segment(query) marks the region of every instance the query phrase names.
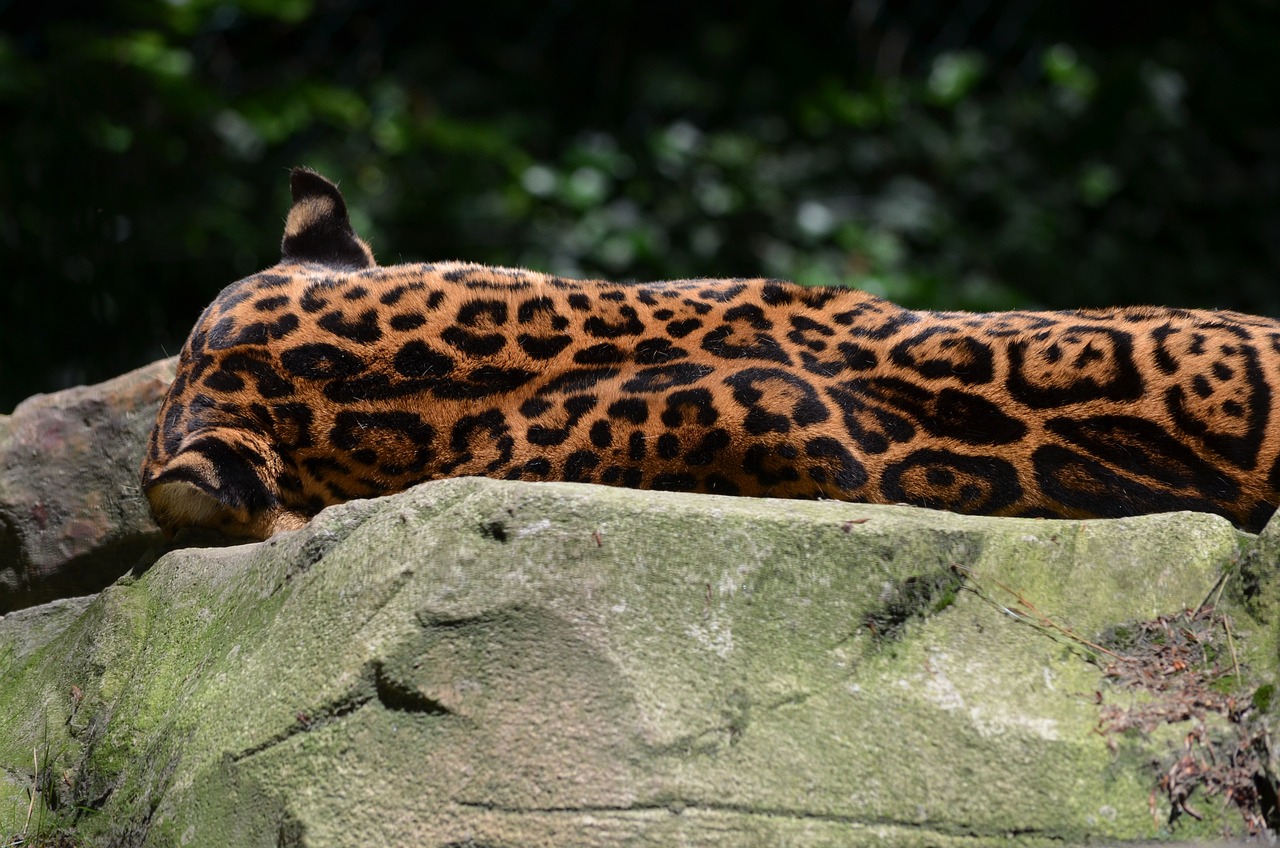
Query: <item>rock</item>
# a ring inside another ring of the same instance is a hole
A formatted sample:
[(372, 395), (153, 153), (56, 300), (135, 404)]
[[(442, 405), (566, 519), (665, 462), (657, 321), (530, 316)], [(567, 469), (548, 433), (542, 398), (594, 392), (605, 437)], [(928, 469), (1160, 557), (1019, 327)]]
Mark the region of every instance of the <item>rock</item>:
[(74, 622), (94, 599), (94, 595), (75, 598), (59, 599), (46, 604), (17, 611), (0, 617), (0, 643), (13, 653), (13, 660), (22, 659), (48, 644)]
[[(454, 479), (425, 484), (397, 496), (330, 507), (302, 531), (241, 547), (179, 549), (104, 591), (65, 627), (41, 611), (0, 618), (0, 837), (22, 830), (33, 784), (43, 788), (47, 822), (70, 824), (91, 844), (167, 846), (520, 845), (1053, 845), (1244, 834), (1243, 817), (1217, 797), (1190, 796), (1204, 823), (1183, 814), (1172, 831), (1158, 777), (1179, 760), (1191, 725), (1223, 744), (1226, 720), (1214, 716), (1140, 732), (1109, 733), (1101, 711), (1156, 700), (1107, 683), (1091, 644), (1124, 631), (1117, 626), (1200, 605), (1254, 539), (1215, 515), (1178, 514), (1080, 522), (965, 517), (906, 507), (721, 498), (577, 485)], [(1274, 639), (1231, 590), (1220, 604), (1234, 615), (1231, 648), (1254, 684), (1275, 680)]]
[(90, 594), (112, 583), (161, 537), (139, 488), (139, 466), (159, 404), (173, 378), (176, 358), (154, 363), (99, 385), (34, 396), (21, 403), (10, 416), (0, 416), (0, 614), (58, 598)]

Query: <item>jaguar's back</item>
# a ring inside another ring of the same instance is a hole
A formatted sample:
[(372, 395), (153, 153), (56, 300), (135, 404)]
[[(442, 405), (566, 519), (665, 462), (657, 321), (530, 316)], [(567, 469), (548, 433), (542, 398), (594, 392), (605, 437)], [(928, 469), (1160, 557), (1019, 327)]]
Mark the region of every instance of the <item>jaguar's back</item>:
[(297, 170), (280, 265), (229, 286), (202, 315), (183, 350), (176, 380), (159, 414), (141, 476), (161, 527), (206, 526), (258, 538), (298, 526), (327, 504), (398, 491), (423, 480), (460, 475), (592, 482), (633, 487), (743, 495), (902, 502), (972, 513), (1057, 517), (1117, 516), (1182, 509), (1216, 512), (1247, 529), (1258, 530), (1280, 501), (1280, 435), (1273, 424), (1275, 387), (1280, 386), (1280, 322), (1236, 313), (1140, 308), (1067, 312), (970, 314), (909, 311), (857, 290), (806, 288), (773, 280), (701, 280), (629, 284), (568, 280), (525, 271), (456, 263), (379, 266), (351, 229), (337, 187), (310, 171)]

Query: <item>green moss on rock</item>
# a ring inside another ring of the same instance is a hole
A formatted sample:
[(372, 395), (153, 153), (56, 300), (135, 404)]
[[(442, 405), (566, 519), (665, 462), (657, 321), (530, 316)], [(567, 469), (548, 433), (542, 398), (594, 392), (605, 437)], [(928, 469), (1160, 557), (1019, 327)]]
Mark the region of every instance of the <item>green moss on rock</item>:
[[(1097, 732), (1102, 671), (1065, 629), (1091, 641), (1111, 627), (1199, 604), (1253, 540), (1218, 517), (1186, 514), (1085, 522), (975, 518), (904, 507), (737, 499), (464, 479), (425, 484), (399, 496), (332, 507), (303, 530), (251, 546), (174, 550), (136, 580), (109, 588), (54, 635), (0, 619), (0, 716), (12, 716), (0, 731), (0, 833), (17, 832), (28, 802), (24, 761), (39, 733), (53, 734), (67, 778), (56, 802), (90, 842), (128, 845), (614, 844), (774, 844), (1028, 845), (1166, 838), (1175, 832), (1154, 823), (1147, 803), (1167, 740), (1126, 738), (1112, 750)], [(1226, 595), (1251, 682), (1274, 680), (1269, 632)], [(1241, 819), (1213, 802), (1205, 823), (1180, 823), (1179, 837), (1243, 831)], [(1060, 628), (1035, 627), (1019, 597)]]

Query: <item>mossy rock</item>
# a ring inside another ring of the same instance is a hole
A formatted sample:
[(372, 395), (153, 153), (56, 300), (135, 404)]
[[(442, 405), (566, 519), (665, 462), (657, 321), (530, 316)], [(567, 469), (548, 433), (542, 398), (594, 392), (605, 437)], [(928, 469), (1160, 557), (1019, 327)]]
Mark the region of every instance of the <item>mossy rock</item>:
[[(1102, 707), (1150, 697), (1108, 685), (1097, 639), (1123, 625), (1200, 606), (1255, 542), (1219, 517), (1191, 513), (1081, 522), (966, 517), (915, 508), (692, 496), (575, 485), (460, 479), (425, 484), (400, 495), (328, 508), (304, 530), (248, 546), (179, 549), (58, 617), (41, 607), (0, 621), (0, 835), (21, 832), (35, 784), (48, 826), (69, 825), (90, 845), (901, 845), (1040, 845), (1213, 837), (1247, 830), (1240, 812), (1216, 800), (1197, 802), (1205, 821), (1171, 814), (1157, 783), (1179, 756), (1191, 721), (1146, 734), (1099, 732)], [(1243, 697), (1275, 679), (1274, 640), (1240, 587), (1222, 593)]]

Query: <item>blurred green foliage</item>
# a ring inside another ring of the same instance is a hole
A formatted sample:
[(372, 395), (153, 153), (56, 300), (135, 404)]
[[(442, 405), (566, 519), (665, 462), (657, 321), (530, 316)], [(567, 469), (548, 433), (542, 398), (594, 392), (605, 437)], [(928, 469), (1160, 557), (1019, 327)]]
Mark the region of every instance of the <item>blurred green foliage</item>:
[(287, 198), (287, 168), (305, 163), (342, 182), (356, 224), (383, 262), (456, 258), (615, 278), (770, 275), (810, 284), (855, 284), (911, 306), (978, 309), (1156, 302), (1280, 313), (1280, 129), (1275, 122), (1280, 18), (1272, 0), (1109, 5), (1028, 0), (759, 2), (729, 7), (650, 0), (383, 4), (353, 0), (103, 0), (91, 15), (57, 3), (0, 5), (0, 411), (30, 393), (101, 379), (176, 350), (201, 309), (224, 284), (275, 262)]

